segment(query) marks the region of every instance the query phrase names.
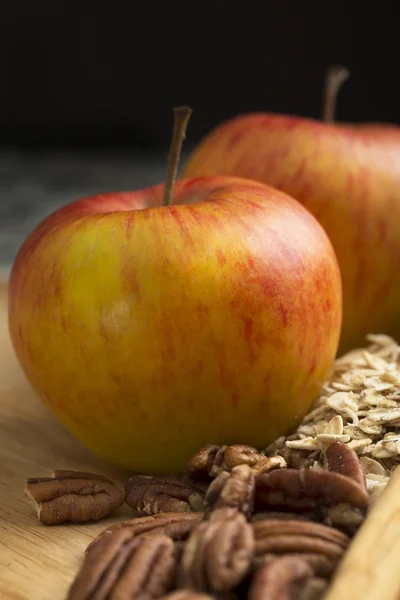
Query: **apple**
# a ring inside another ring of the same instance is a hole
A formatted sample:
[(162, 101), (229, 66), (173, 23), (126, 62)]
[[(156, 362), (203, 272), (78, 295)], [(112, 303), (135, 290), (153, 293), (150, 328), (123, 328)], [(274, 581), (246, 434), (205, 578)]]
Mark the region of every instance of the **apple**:
[[(48, 408), (86, 446), (106, 460), (141, 473), (182, 472), (190, 456), (206, 443), (245, 443), (260, 448), (278, 436), (290, 432), (309, 409), (329, 373), (337, 349), (341, 324), (341, 279), (337, 260), (329, 239), (317, 220), (294, 199), (261, 183), (235, 177), (214, 177), (180, 180), (174, 184), (178, 152), (172, 150), (167, 183), (131, 192), (106, 193), (75, 201), (47, 217), (24, 242), (13, 264), (9, 289), (9, 328), (15, 351), (29, 382)], [(183, 139), (181, 120), (188, 112), (176, 110), (175, 149)]]
[(225, 122), (213, 130), (194, 150), (183, 169), (182, 177), (229, 175), (250, 178), (270, 185), (296, 198), (316, 217), (330, 237), (340, 265), (343, 284), (343, 324), (339, 354), (364, 344), (366, 334), (372, 332), (386, 333), (400, 339), (400, 127), (370, 123), (351, 125), (332, 122), (335, 96), (339, 86), (348, 76), (344, 68), (333, 68), (328, 72), (325, 101), (325, 122), (287, 115), (262, 113), (242, 115)]

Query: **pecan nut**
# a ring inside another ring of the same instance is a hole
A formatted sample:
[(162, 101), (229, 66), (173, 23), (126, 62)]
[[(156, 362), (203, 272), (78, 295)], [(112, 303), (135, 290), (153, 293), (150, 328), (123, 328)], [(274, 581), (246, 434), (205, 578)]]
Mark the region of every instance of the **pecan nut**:
[(350, 538), (345, 534), (330, 527), (315, 523), (301, 521), (268, 520), (251, 523), (255, 537), (255, 556), (253, 562), (254, 568), (280, 555), (299, 556), (306, 560), (315, 575), (329, 577), (336, 567), (350, 543)]
[(248, 465), (241, 465), (233, 468), (230, 473), (222, 471), (210, 485), (205, 496), (205, 502), (208, 513), (212, 510), (216, 510), (222, 508), (234, 508), (240, 511), (248, 517), (252, 514), (254, 503), (255, 477), (251, 469)]
[(176, 552), (174, 543), (168, 536), (160, 535), (133, 537), (128, 529), (120, 529), (110, 536), (104, 538), (87, 553), (84, 563), (72, 585), (67, 596), (68, 600), (103, 600), (107, 598), (122, 600), (130, 600), (141, 599), (150, 600), (164, 595), (172, 589), (176, 575)]
[(151, 476), (135, 475), (128, 480), (126, 484), (126, 502), (135, 512), (151, 515), (163, 512), (184, 512), (189, 511), (202, 512), (204, 509), (204, 497), (206, 489), (206, 485), (196, 482), (188, 476), (179, 476), (175, 475), (161, 476)]
[(266, 553), (262, 555), (255, 556), (252, 562), (252, 570), (256, 571), (261, 568), (266, 564), (274, 560), (280, 556), (297, 559), (298, 558), (306, 562), (315, 576), (322, 577), (327, 579), (330, 578), (337, 568), (340, 558), (326, 555), (314, 552), (289, 552), (284, 554)]
[(255, 473), (259, 473), (286, 466), (286, 463), (282, 457), (273, 456), (271, 461), (254, 447), (237, 444), (229, 446), (221, 446), (209, 445), (204, 447), (192, 457), (188, 464), (187, 469), (192, 476), (199, 477), (215, 477), (223, 471), (230, 471), (237, 466), (242, 465), (247, 465), (253, 468)]
[(321, 515), (314, 511), (297, 513), (293, 512), (283, 511), (281, 512), (272, 510), (265, 512), (257, 512), (253, 514), (250, 520), (253, 522), (268, 520), (272, 519), (285, 520), (297, 520), (309, 522), (321, 522)]
[(312, 570), (308, 563), (299, 557), (283, 557), (275, 559), (264, 565), (254, 576), (248, 595), (248, 600), (263, 600), (267, 598), (270, 600), (297, 600), (301, 591), (312, 576)]
[(319, 449), (310, 453), (310, 452), (306, 450), (296, 449), (285, 446), (277, 451), (278, 455), (284, 458), (289, 468), (299, 469), (304, 468), (312, 467), (315, 461), (318, 461), (320, 458), (322, 453)]
[(132, 537), (147, 534), (149, 535), (162, 534), (166, 535), (175, 541), (185, 540), (194, 528), (203, 518), (203, 513), (194, 513), (185, 512), (181, 513), (160, 513), (156, 515), (144, 517), (139, 517), (118, 523), (109, 527), (99, 534), (89, 545), (86, 550), (87, 552), (104, 537), (112, 535), (116, 531), (122, 529), (129, 529), (131, 533)]
[(318, 469), (311, 468), (307, 469), (279, 469), (256, 477), (255, 496), (256, 511), (270, 508), (296, 510), (313, 510), (321, 506), (333, 506), (340, 503), (347, 503), (356, 508), (367, 509), (369, 502), (369, 495), (363, 487), (348, 477), (335, 472), (330, 472), (320, 468)]
[(253, 468), (258, 463), (267, 458), (256, 449), (250, 446), (242, 445), (231, 445), (226, 448), (224, 452), (223, 465), (227, 470), (232, 470), (234, 467), (245, 464)]
[(187, 466), (187, 470), (190, 475), (197, 478), (206, 478), (210, 477), (210, 473), (215, 463), (216, 457), (221, 447), (209, 444), (200, 449), (190, 460)]
[(110, 514), (124, 503), (125, 495), (112, 481), (100, 475), (80, 472), (59, 470), (54, 472), (54, 477), (34, 478), (28, 479), (25, 490), (25, 495), (34, 505), (40, 522), (47, 524), (58, 524), (69, 521), (78, 523), (88, 521), (102, 519)]
[(328, 470), (349, 477), (354, 481), (359, 484), (360, 487), (366, 490), (366, 478), (359, 458), (356, 452), (346, 444), (339, 442), (333, 442), (327, 449), (325, 454)]
[(254, 551), (254, 537), (253, 532), (244, 515), (235, 510), (229, 509), (220, 509), (213, 512), (208, 520), (201, 523), (195, 528), (186, 542), (181, 561), (181, 569), (180, 577), (182, 585), (200, 592), (223, 592), (231, 590), (242, 580), (249, 570)]
[(255, 565), (266, 562), (272, 557), (283, 556), (300, 556), (309, 563), (315, 575), (319, 575), (327, 577), (333, 572), (344, 553), (343, 549), (335, 544), (325, 541), (318, 540), (305, 536), (286, 536), (282, 535), (272, 537), (263, 541), (262, 545), (260, 544), (255, 557)]
[(287, 464), (285, 460), (282, 456), (274, 456), (270, 457), (265, 457), (253, 466), (252, 469), (254, 475), (258, 475), (269, 472), (273, 470), (287, 467)]
[(340, 559), (343, 553), (343, 549), (337, 544), (316, 538), (311, 537), (307, 535), (275, 535), (269, 536), (262, 540), (258, 540), (256, 544), (256, 550), (257, 554), (261, 553), (270, 554), (289, 554), (294, 552), (298, 553), (319, 554), (324, 554), (330, 557)]
[(256, 553), (258, 548), (262, 548), (263, 541), (274, 536), (306, 536), (311, 539), (314, 539), (316, 543), (319, 541), (325, 541), (339, 546), (345, 551), (350, 543), (350, 539), (346, 534), (331, 527), (316, 523), (297, 520), (290, 520), (270, 519), (272, 520), (257, 521), (253, 522), (252, 526), (256, 542)]

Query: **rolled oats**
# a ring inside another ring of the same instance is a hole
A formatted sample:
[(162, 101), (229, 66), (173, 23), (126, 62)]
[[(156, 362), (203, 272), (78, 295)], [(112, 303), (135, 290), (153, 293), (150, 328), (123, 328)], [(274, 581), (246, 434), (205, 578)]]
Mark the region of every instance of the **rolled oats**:
[(382, 427), (378, 425), (374, 425), (368, 418), (363, 418), (359, 423), (358, 425), (361, 431), (362, 431), (368, 435), (377, 436), (381, 434), (382, 432)]
[(327, 433), (321, 433), (316, 436), (316, 440), (318, 445), (321, 449), (324, 449), (327, 444), (329, 445), (337, 441), (343, 442), (345, 443), (350, 441), (350, 436), (348, 435), (342, 435)]
[(370, 475), (374, 474), (386, 476), (386, 471), (385, 467), (375, 460), (364, 456), (360, 458), (360, 463), (365, 473)]
[[(324, 385), (320, 396), (295, 433), (285, 440), (281, 439), (264, 451), (267, 456), (271, 456), (279, 446), (311, 453), (321, 449), (323, 454), (332, 443), (339, 441), (346, 444), (359, 455), (366, 477), (368, 490), (372, 503), (380, 495), (388, 482), (392, 471), (400, 462), (400, 345), (389, 336), (381, 334), (369, 334), (367, 338), (367, 347), (353, 350), (336, 360), (330, 378)], [(314, 461), (313, 467), (323, 467), (323, 462)]]
[(354, 439), (349, 442), (348, 443), (349, 447), (358, 453), (360, 453), (372, 444), (372, 440), (369, 438), (366, 438), (362, 439)]
[(319, 448), (317, 441), (313, 438), (312, 437), (308, 437), (306, 438), (301, 438), (298, 440), (291, 440), (286, 442), (286, 446), (290, 448), (304, 450), (314, 450)]

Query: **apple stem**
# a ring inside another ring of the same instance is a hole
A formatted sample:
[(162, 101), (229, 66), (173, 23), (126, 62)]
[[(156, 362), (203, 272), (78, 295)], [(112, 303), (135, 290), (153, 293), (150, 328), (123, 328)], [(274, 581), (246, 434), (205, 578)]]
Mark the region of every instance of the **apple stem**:
[(349, 70), (343, 66), (339, 65), (334, 65), (329, 67), (326, 73), (324, 101), (323, 106), (323, 121), (327, 123), (332, 123), (335, 119), (336, 102), (338, 93), (344, 82), (349, 78), (350, 74)]
[(193, 110), (185, 106), (181, 107), (175, 107), (173, 111), (174, 115), (173, 131), (171, 144), (168, 157), (168, 161), (167, 176), (164, 189), (163, 206), (167, 206), (171, 204), (173, 188), (176, 178), (182, 146), (186, 133), (187, 126)]

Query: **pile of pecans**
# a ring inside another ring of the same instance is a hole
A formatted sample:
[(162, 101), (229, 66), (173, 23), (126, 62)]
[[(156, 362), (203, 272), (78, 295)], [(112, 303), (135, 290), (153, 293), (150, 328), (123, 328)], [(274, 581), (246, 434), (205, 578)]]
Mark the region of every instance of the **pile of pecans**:
[(334, 442), (325, 451), (326, 468), (288, 468), (282, 456), (267, 457), (249, 446), (205, 446), (189, 461), (186, 475), (178, 476), (134, 476), (127, 481), (124, 495), (111, 481), (92, 474), (60, 471), (52, 478), (28, 480), (27, 495), (36, 503), (40, 520), (45, 523), (80, 522), (104, 517), (126, 501), (138, 516), (105, 529), (88, 547), (82, 567), (69, 591), (68, 600), (119, 600), (141, 598), (155, 599), (167, 597), (173, 600), (220, 598), (224, 600), (247, 597), (251, 600), (292, 598), (308, 600), (321, 598), (352, 537), (365, 517), (369, 502), (364, 473), (356, 453), (342, 442)]
[(251, 600), (317, 600), (323, 597), (340, 561), (371, 506), (388, 482), (392, 471), (400, 462), (400, 347), (388, 336), (369, 336), (370, 347), (352, 352), (336, 361), (332, 374), (316, 404), (293, 435), (277, 440), (262, 452), (248, 446), (205, 446), (190, 459), (184, 475), (153, 476), (135, 475), (126, 482), (124, 492), (103, 476), (71, 471), (56, 471), (53, 477), (27, 480), (26, 495), (33, 502), (41, 523), (84, 522), (104, 518), (126, 502), (133, 510), (135, 517), (106, 529), (88, 545), (82, 566), (68, 593), (68, 600), (157, 600), (235, 600), (242, 597)]

